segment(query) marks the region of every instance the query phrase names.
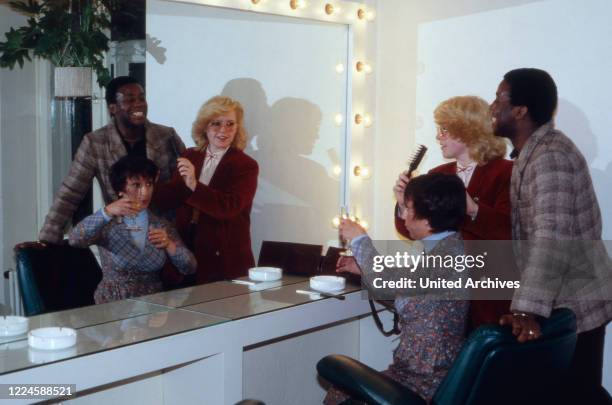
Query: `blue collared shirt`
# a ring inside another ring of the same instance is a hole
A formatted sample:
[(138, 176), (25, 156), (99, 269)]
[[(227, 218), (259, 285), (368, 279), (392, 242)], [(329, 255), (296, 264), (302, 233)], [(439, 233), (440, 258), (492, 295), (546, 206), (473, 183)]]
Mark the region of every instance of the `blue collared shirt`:
[[(436, 233), (432, 233), (432, 234), (426, 237), (421, 240), (424, 244), (425, 251), (428, 252), (432, 250), (437, 244), (441, 240), (455, 233), (455, 231), (449, 231), (445, 231)], [(362, 239), (368, 235), (364, 233), (352, 239), (350, 245), (352, 247), (356, 246), (357, 242)]]
[[(140, 250), (144, 250), (145, 245), (148, 232), (148, 226), (149, 222), (148, 215), (148, 210), (144, 209), (135, 216), (131, 217), (124, 216), (123, 220), (126, 226), (140, 229), (133, 229), (129, 230), (130, 235), (132, 239), (137, 246)], [(109, 222), (112, 218), (106, 214), (103, 208), (100, 210), (106, 222)]]

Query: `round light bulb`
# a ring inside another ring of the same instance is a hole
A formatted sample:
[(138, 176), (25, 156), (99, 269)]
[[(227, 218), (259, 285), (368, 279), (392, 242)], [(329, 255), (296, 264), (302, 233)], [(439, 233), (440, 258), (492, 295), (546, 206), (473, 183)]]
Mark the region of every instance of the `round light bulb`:
[(339, 216), (335, 216), (332, 220), (332, 224), (333, 228), (338, 228), (340, 224), (340, 218)]
[(295, 10), (299, 8), (303, 8), (305, 7), (305, 3), (304, 0), (290, 0), (290, 5), (291, 9)]
[(354, 120), (355, 124), (360, 125), (363, 121), (363, 116), (360, 114), (355, 114)]
[(334, 118), (334, 122), (339, 126), (343, 123), (343, 116), (341, 113), (337, 113)]
[(335, 165), (332, 170), (333, 175), (338, 177), (339, 176), (341, 175), (342, 171), (342, 170), (341, 166), (337, 165)]
[(338, 63), (335, 68), (336, 72), (340, 74), (344, 72), (344, 65), (342, 63)]
[(359, 177), (365, 179), (369, 178), (370, 174), (370, 170), (369, 167), (365, 166), (355, 166), (353, 169), (353, 174), (357, 177)]
[(358, 19), (362, 20), (366, 18), (366, 11), (364, 9), (360, 8), (357, 11), (357, 15)]
[(334, 13), (334, 7), (331, 3), (327, 3), (325, 6), (325, 13), (328, 15), (330, 15)]
[(372, 119), (370, 115), (366, 113), (363, 117), (363, 122), (365, 127), (370, 127), (372, 124)]

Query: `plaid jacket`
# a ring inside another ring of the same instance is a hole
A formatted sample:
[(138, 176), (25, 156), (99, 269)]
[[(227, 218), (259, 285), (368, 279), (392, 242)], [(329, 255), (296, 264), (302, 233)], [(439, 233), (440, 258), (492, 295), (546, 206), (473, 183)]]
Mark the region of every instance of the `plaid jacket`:
[[(537, 129), (524, 146), (514, 164), (511, 181), (512, 231), (515, 242), (518, 266), (521, 271), (521, 287), (515, 292), (511, 310), (528, 312), (548, 317), (554, 307), (568, 307), (576, 313), (579, 332), (594, 329), (612, 319), (612, 269), (609, 258), (601, 241), (602, 223), (600, 210), (586, 161), (580, 152), (569, 138), (548, 123)], [(590, 279), (576, 288), (568, 288), (572, 280), (566, 276), (577, 269), (583, 269)], [(590, 251), (587, 255), (585, 249)]]
[(124, 222), (120, 222), (117, 218), (113, 218), (110, 222), (106, 222), (100, 210), (85, 218), (73, 228), (69, 235), (69, 244), (78, 247), (87, 247), (94, 244), (99, 247), (101, 260), (103, 277), (94, 295), (96, 303), (108, 302), (157, 292), (161, 291), (161, 271), (167, 259), (171, 260), (173, 265), (183, 274), (190, 274), (196, 271), (196, 261), (194, 256), (184, 245), (173, 226), (165, 220), (158, 217), (149, 211), (149, 227), (165, 229), (170, 239), (176, 242), (177, 247), (174, 255), (167, 254), (165, 250), (156, 248), (146, 239), (144, 249), (140, 250), (133, 240)]
[[(78, 206), (92, 185), (92, 178), (96, 178), (100, 185), (104, 202), (108, 204), (118, 198), (112, 187), (109, 178), (110, 166), (128, 153), (113, 122), (105, 126), (85, 135), (75, 155), (69, 173), (63, 181), (39, 235), (39, 240), (55, 243), (59, 243), (63, 238), (66, 226), (70, 221)], [(170, 179), (172, 172), (176, 166), (176, 158), (185, 150), (185, 146), (173, 128), (152, 123), (147, 121), (146, 126), (146, 149), (147, 157), (153, 161), (160, 169), (160, 181), (166, 181)]]

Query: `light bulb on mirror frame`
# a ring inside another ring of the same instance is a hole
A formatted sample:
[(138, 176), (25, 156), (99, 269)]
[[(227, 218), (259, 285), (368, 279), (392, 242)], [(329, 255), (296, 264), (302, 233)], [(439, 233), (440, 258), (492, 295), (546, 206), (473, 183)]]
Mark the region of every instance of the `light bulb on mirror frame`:
[(370, 176), (370, 170), (368, 166), (362, 166), (356, 165), (353, 169), (353, 174), (357, 177), (364, 179), (368, 179)]
[(344, 64), (342, 63), (338, 63), (335, 68), (336, 72), (339, 74), (343, 73), (344, 71)]
[(355, 124), (360, 125), (363, 121), (363, 116), (361, 114), (357, 113), (356, 115), (355, 113), (354, 120)]
[(330, 3), (326, 3), (324, 8), (325, 12), (327, 15), (331, 15), (336, 11), (334, 5)]
[(303, 0), (290, 0), (289, 4), (291, 9), (293, 10), (300, 9), (305, 7), (305, 1)]
[(368, 74), (372, 72), (372, 68), (370, 64), (364, 61), (358, 61), (355, 66), (357, 71), (358, 72)]
[(363, 123), (365, 127), (371, 127), (371, 126), (373, 122), (371, 117), (370, 114), (366, 113), (363, 116)]
[(331, 222), (334, 229), (338, 229), (340, 224), (340, 217), (338, 216), (334, 216), (336, 217), (333, 217)]
[(260, 0), (251, 0), (251, 3), (255, 5), (259, 4), (260, 2)]

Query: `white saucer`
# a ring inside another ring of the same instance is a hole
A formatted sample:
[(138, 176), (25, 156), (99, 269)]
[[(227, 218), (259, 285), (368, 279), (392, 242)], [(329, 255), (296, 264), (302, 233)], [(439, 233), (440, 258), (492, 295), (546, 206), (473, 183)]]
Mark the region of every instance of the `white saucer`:
[(333, 293), (338, 292), (344, 289), (346, 284), (346, 280), (342, 277), (332, 276), (316, 276), (310, 278), (310, 287), (312, 290), (324, 292), (329, 293)]
[(28, 333), (28, 343), (30, 347), (41, 350), (58, 350), (67, 348), (75, 345), (77, 334), (74, 329), (63, 327), (46, 327), (33, 330)]
[(0, 319), (0, 336), (16, 336), (27, 333), (28, 329), (29, 322), (27, 318), (19, 316), (2, 316)]
[(274, 281), (282, 279), (282, 269), (274, 267), (255, 267), (250, 269), (249, 270), (249, 279), (256, 281)]

